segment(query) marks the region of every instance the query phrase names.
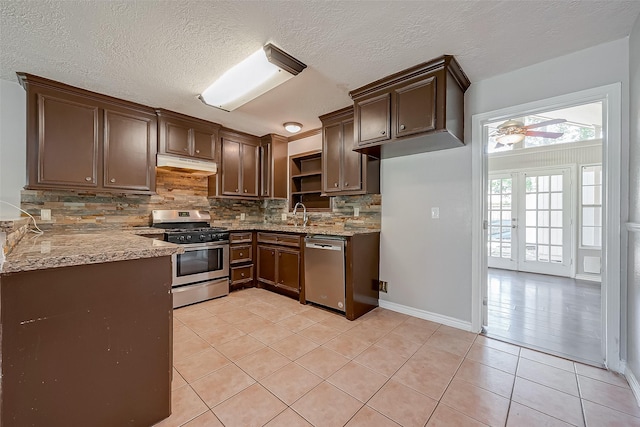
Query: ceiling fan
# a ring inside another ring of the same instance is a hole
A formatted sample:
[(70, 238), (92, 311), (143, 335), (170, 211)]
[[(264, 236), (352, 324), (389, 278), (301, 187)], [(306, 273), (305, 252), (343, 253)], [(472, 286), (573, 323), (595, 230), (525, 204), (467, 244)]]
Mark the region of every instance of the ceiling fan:
[(542, 122), (528, 125), (525, 126), (523, 122), (515, 120), (509, 120), (498, 126), (496, 131), (492, 136), (496, 136), (496, 143), (495, 148), (499, 148), (507, 145), (511, 145), (522, 141), (527, 136), (550, 138), (557, 138), (563, 135), (563, 132), (551, 132), (537, 131), (529, 130), (537, 128), (566, 122), (566, 119), (553, 119)]

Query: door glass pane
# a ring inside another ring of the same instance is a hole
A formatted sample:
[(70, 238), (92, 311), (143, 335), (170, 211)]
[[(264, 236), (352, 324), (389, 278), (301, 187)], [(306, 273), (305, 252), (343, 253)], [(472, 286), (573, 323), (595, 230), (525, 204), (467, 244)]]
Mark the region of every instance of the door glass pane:
[(538, 244), (549, 244), (549, 229), (547, 228), (538, 228)]
[(526, 261), (535, 261), (536, 259), (537, 247), (535, 244), (529, 245), (531, 244), (527, 244), (525, 248), (525, 257)]
[(542, 246), (538, 246), (538, 257), (537, 261), (540, 262), (549, 262), (549, 246), (544, 245)]
[(501, 179), (492, 179), (491, 181), (490, 179), (489, 189), (491, 194), (500, 194), (501, 188)]
[(536, 177), (526, 177), (525, 182), (525, 191), (528, 193), (537, 191), (537, 182)]
[(562, 213), (562, 211), (551, 211), (550, 214), (551, 223), (549, 224), (553, 227), (562, 227), (563, 223), (562, 218), (563, 218)]
[(525, 215), (526, 217), (526, 224), (524, 224), (528, 227), (535, 227), (537, 223), (536, 212), (537, 211), (526, 211)]
[(491, 244), (490, 242), (490, 255), (493, 257), (500, 257), (500, 243), (496, 243), (492, 242)]
[(537, 199), (537, 195), (535, 194), (527, 194), (526, 196), (525, 205), (527, 210), (532, 210), (536, 209), (537, 205), (536, 201)]
[(501, 228), (502, 232), (501, 233), (501, 237), (503, 241), (510, 242), (511, 240), (511, 227), (509, 226), (507, 227), (503, 227)]
[(583, 245), (588, 246), (596, 246), (595, 241), (595, 227), (583, 226), (582, 229), (582, 241)]
[(551, 178), (551, 191), (558, 191), (558, 192), (563, 190), (562, 185), (563, 187), (563, 179), (562, 175), (552, 175)]
[(562, 245), (562, 229), (559, 229), (553, 228), (550, 230), (551, 236), (550, 243), (553, 245)]
[(509, 211), (503, 211), (502, 214), (502, 225), (511, 225), (511, 212)]
[(499, 195), (492, 195), (491, 198), (491, 209), (499, 210), (500, 209), (502, 197)]
[(548, 192), (550, 188), (549, 185), (550, 177), (548, 176), (539, 176), (538, 179), (538, 192)]
[(551, 193), (550, 198), (551, 196), (551, 206), (550, 204), (551, 209), (562, 209), (563, 196), (562, 193)]
[(543, 194), (538, 194), (538, 209), (549, 209), (549, 194), (547, 193), (541, 193)]
[(509, 195), (503, 195), (502, 198), (502, 208), (505, 209), (511, 209), (511, 196)]
[(490, 238), (491, 241), (500, 241), (500, 227), (491, 227)]
[(562, 261), (562, 246), (551, 246), (550, 249), (551, 250), (550, 255), (550, 261), (556, 263), (561, 263)]
[(595, 191), (596, 187), (592, 186), (584, 186), (582, 190), (582, 203), (586, 205), (590, 205), (595, 204)]
[(560, 210), (550, 210), (549, 212), (552, 223), (551, 226), (560, 227), (562, 227), (562, 222), (563, 212)]
[(548, 227), (549, 225), (549, 212), (547, 211), (538, 211), (538, 223), (537, 225), (541, 227)]
[(511, 258), (511, 245), (507, 243), (503, 243), (502, 248), (502, 258), (507, 258), (507, 259)]
[(531, 243), (533, 244), (537, 243), (536, 234), (536, 228), (532, 227), (527, 227), (526, 230), (526, 242), (527, 244)]
[(512, 190), (512, 179), (502, 179), (502, 193), (505, 194), (511, 194)]

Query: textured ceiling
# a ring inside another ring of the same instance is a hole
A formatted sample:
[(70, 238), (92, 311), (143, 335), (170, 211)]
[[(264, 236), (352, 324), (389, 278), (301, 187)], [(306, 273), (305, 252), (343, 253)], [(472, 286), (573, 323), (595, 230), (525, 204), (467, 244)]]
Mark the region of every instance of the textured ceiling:
[[(0, 0), (0, 78), (16, 82), (15, 71), (22, 71), (151, 106), (165, 108), (220, 123), (226, 126), (258, 135), (272, 132), (286, 134), (281, 125), (288, 120), (302, 122), (306, 130), (320, 127), (319, 115), (350, 105), (348, 91), (397, 71), (444, 54), (454, 54), (472, 83), (571, 52), (627, 36), (640, 10), (640, 1), (380, 1), (258, 1), (52, 1), (38, 0), (16, 1)], [(227, 69), (268, 42), (272, 42), (306, 64), (308, 68), (298, 76), (272, 91), (228, 114), (204, 105), (195, 97)]]

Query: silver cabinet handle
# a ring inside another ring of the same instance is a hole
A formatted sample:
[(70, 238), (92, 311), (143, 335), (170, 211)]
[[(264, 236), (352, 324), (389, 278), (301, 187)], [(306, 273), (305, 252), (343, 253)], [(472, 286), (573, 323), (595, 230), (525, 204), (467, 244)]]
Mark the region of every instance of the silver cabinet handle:
[(236, 187), (235, 192), (239, 192), (239, 189), (237, 188)]
[(92, 177), (85, 177), (85, 181), (91, 181), (92, 179)]
[(400, 130), (404, 130), (405, 129), (405, 125), (401, 124), (400, 126)]
[(336, 187), (338, 187), (338, 183), (336, 183), (338, 182), (334, 183), (334, 187), (338, 188)]
[(386, 134), (386, 131), (382, 130), (384, 131), (381, 131), (381, 134), (384, 135)]
[(183, 148), (183, 151), (188, 151), (188, 148), (184, 147), (186, 148)]
[(116, 179), (115, 178), (111, 178), (110, 181), (111, 183), (115, 183), (116, 181)]
[(247, 193), (248, 192), (247, 189), (244, 189), (244, 193)]
[(243, 271), (241, 274), (241, 277), (245, 277), (245, 273)]
[(241, 258), (243, 255), (243, 253), (238, 254), (240, 255)]
[(349, 186), (348, 182), (345, 182), (345, 187), (348, 187)]
[(195, 152), (197, 154), (201, 153), (199, 152), (201, 151), (196, 149)]

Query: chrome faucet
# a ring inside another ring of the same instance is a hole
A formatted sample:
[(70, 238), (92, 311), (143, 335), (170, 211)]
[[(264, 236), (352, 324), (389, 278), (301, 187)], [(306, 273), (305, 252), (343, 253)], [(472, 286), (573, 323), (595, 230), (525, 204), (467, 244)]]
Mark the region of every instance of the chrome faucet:
[(298, 201), (294, 207), (293, 213), (294, 217), (297, 215), (297, 209), (299, 205), (302, 206), (303, 210), (303, 227), (306, 227), (307, 225), (308, 219), (306, 207), (303, 203), (299, 202)]

